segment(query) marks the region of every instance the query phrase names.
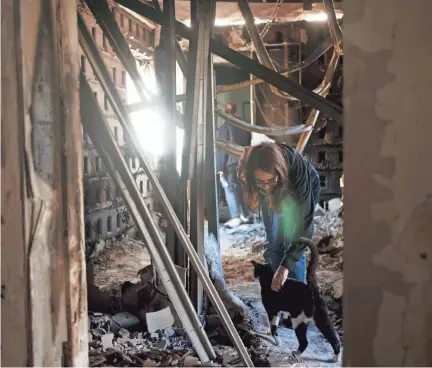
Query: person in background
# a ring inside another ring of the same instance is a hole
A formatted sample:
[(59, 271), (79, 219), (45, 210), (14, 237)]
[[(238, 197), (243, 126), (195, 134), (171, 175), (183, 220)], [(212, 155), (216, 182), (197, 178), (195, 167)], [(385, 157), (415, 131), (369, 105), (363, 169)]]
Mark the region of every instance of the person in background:
[(239, 178), (243, 184), (246, 204), (250, 210), (256, 212), (261, 209), (266, 233), (266, 239), (264, 257), (266, 261), (270, 263), (275, 273), (272, 284), (273, 291), (279, 291), (288, 277), (306, 283), (306, 259), (305, 255), (306, 245), (298, 241), (302, 237), (311, 239), (315, 228), (313, 222), (315, 207), (319, 200), (320, 188), (319, 174), (311, 164), (299, 153), (294, 149), (284, 144), (268, 143), (264, 143), (248, 148), (239, 163), (238, 172)]
[[(249, 222), (249, 217), (247, 209), (244, 202), (244, 198), (242, 186), (237, 176), (237, 166), (239, 161), (239, 157), (228, 153), (222, 150), (217, 150), (216, 164), (221, 184), (224, 189), (231, 219), (224, 225), (228, 227), (236, 227), (243, 223)], [(218, 139), (234, 143), (243, 146), (250, 146), (251, 142), (251, 133), (233, 126), (225, 121), (218, 131)], [(236, 105), (231, 102), (225, 105), (225, 112), (237, 117), (237, 112)]]

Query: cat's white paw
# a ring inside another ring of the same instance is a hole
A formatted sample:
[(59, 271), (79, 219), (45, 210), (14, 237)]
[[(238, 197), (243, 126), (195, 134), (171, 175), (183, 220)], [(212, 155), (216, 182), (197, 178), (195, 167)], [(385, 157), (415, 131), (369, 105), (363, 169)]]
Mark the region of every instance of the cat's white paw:
[(303, 353), (298, 350), (296, 350), (292, 353), (295, 355), (300, 355)]
[(338, 354), (333, 354), (332, 359), (331, 358), (330, 362), (335, 363), (339, 361), (339, 359), (340, 355)]

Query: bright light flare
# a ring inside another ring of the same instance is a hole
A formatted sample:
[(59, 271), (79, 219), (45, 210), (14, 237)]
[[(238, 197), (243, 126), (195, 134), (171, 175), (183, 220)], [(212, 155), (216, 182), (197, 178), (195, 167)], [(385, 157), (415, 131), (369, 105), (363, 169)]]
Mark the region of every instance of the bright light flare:
[[(245, 24), (245, 20), (243, 19), (218, 18), (217, 18), (215, 18), (214, 25), (215, 27), (236, 26), (244, 26)], [(266, 19), (255, 18), (255, 24), (258, 25), (263, 24), (268, 22), (268, 20)], [(190, 27), (191, 25), (191, 20), (189, 19), (185, 19), (187, 20), (182, 21), (186, 26)]]
[[(134, 112), (130, 114), (130, 118), (138, 138), (144, 151), (159, 157), (164, 153), (164, 140), (163, 133), (164, 124), (162, 115), (158, 110), (161, 108), (156, 106)], [(142, 72), (142, 75), (144, 82), (150, 91), (152, 91), (152, 96), (146, 96), (150, 99), (158, 98), (159, 91), (154, 70), (151, 66), (146, 66)], [(129, 75), (127, 75), (127, 100), (128, 104), (135, 103), (141, 101), (140, 97)]]
[[(154, 156), (158, 159), (164, 155), (169, 147), (165, 147), (167, 139), (166, 135), (171, 133), (166, 131), (166, 123), (164, 120), (163, 107), (158, 104), (153, 107), (151, 107), (131, 113), (130, 118), (138, 139), (142, 147), (145, 152)], [(148, 88), (152, 92), (152, 96), (147, 96), (150, 100), (154, 99), (158, 99), (159, 94), (159, 90), (153, 66), (147, 66), (141, 71), (144, 82)], [(182, 152), (183, 148), (184, 131), (176, 126), (176, 156), (177, 160), (176, 164), (179, 175), (181, 171)], [(129, 75), (127, 75), (127, 100), (128, 104), (139, 102), (141, 99)], [(177, 63), (176, 67), (177, 73), (176, 87), (177, 93), (184, 93), (184, 83), (180, 69)], [(181, 111), (181, 104), (178, 105)], [(169, 126), (169, 129), (173, 128)]]
[[(309, 12), (304, 15), (304, 20), (308, 22), (324, 22), (328, 20), (328, 17), (326, 13), (324, 12)], [(343, 14), (337, 12), (336, 14), (336, 18), (340, 20), (343, 16)]]

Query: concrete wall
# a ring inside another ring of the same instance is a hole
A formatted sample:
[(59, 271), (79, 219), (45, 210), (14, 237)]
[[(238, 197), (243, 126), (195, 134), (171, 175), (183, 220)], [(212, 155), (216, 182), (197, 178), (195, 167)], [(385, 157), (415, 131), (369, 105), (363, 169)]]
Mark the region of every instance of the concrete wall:
[(346, 0), (344, 4), (345, 88), (345, 239), (344, 262), (345, 281), (344, 310), (345, 366), (432, 366), (432, 183), (431, 160), (432, 155), (430, 107), (432, 43), (430, 38), (432, 33), (432, 2), (428, 0), (382, 0), (378, 1), (358, 0)]

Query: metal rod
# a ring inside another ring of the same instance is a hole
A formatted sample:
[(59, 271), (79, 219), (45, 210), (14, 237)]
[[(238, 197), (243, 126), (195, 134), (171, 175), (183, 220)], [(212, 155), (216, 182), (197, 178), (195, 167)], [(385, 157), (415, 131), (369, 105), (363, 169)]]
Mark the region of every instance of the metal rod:
[[(280, 74), (268, 68), (256, 61), (231, 49), (225, 45), (212, 39), (210, 42), (210, 47), (212, 52), (228, 61), (234, 65), (254, 75), (259, 78), (296, 98), (305, 104), (314, 107), (324, 114), (339, 122), (343, 123), (343, 112), (341, 107), (329, 101), (314, 93), (305, 87), (300, 85), (296, 82), (280, 75)], [(162, 13), (147, 5), (137, 0), (116, 0), (116, 2), (147, 18), (156, 23), (161, 24), (162, 20)], [(182, 23), (176, 20), (176, 32), (184, 38), (191, 39), (193, 36), (194, 30)]]
[[(185, 181), (187, 179), (192, 180), (196, 156), (197, 139), (198, 113), (200, 106), (200, 92), (203, 88), (203, 82), (207, 83), (207, 75), (209, 51), (209, 42), (212, 35), (207, 31), (207, 27), (211, 29), (211, 14), (198, 14), (198, 9), (195, 9), (196, 5), (202, 0), (198, 0), (195, 2), (191, 2), (191, 10), (192, 18), (191, 29), (194, 29), (193, 37), (190, 41), (189, 52), (188, 74), (186, 94), (185, 117), (185, 142), (188, 142), (184, 146), (182, 165), (183, 165), (182, 174)], [(199, 18), (195, 20), (195, 16)]]
[(208, 233), (213, 234), (219, 243), (219, 208), (218, 203), (219, 199), (218, 192), (218, 185), (216, 171), (215, 126), (216, 126), (215, 121), (214, 106), (215, 102), (215, 74), (211, 55), (209, 58), (209, 76), (207, 102), (208, 103), (206, 125), (206, 181), (205, 186), (206, 190), (205, 194), (206, 212), (206, 216), (208, 223)]
[[(319, 111), (315, 109), (312, 109), (309, 114), (306, 124), (306, 126), (311, 127), (311, 130), (303, 133), (300, 137), (295, 149), (301, 153), (303, 152), (312, 133), (314, 127), (319, 115)], [(337, 53), (336, 48), (333, 53), (332, 58), (326, 71), (323, 82), (322, 81), (323, 87), (323, 91), (322, 95), (325, 97), (330, 89), (331, 83), (338, 64), (339, 56), (338, 51)]]
[(343, 55), (343, 35), (342, 30), (337, 20), (334, 3), (333, 4), (333, 0), (323, 0), (325, 11), (327, 15), (328, 23), (329, 28), (332, 41), (335, 48), (338, 54), (339, 55)]
[(81, 73), (80, 82), (80, 90), (82, 122), (85, 129), (99, 154), (103, 160), (120, 191), (124, 201), (136, 225), (144, 237), (149, 253), (156, 267), (172, 303), (177, 312), (179, 317), (201, 360), (205, 362), (215, 359), (215, 354), (211, 344), (193, 308), (186, 291), (160, 235), (159, 231), (132, 176), (111, 132), (109, 124), (105, 118), (95, 97), (83, 73)]
[[(164, 180), (165, 187), (165, 191), (170, 202), (174, 204), (178, 215), (183, 203), (177, 194), (177, 190), (180, 180), (177, 176), (177, 171), (176, 167), (177, 161), (177, 145), (176, 122), (177, 111), (176, 108), (176, 53), (175, 14), (175, 7), (174, 0), (163, 0), (163, 10), (165, 17), (165, 22), (162, 26), (163, 44), (162, 43), (164, 60), (160, 62), (164, 66), (163, 70), (164, 76), (163, 94), (165, 102), (165, 107), (162, 114), (166, 116), (165, 123), (165, 141), (166, 139), (164, 158), (166, 180)], [(169, 223), (166, 230), (166, 245), (172, 258), (177, 265), (184, 266), (184, 255), (179, 254), (176, 248), (180, 247), (173, 228)]]
[(205, 269), (198, 256), (190, 240), (167, 197), (164, 192), (155, 174), (151, 169), (144, 156), (142, 148), (129, 119), (128, 113), (123, 104), (120, 95), (112, 81), (108, 72), (85, 24), (78, 14), (79, 18), (79, 43), (97, 76), (123, 129), (125, 137), (129, 138), (132, 148), (136, 153), (141, 166), (146, 174), (155, 193), (159, 197), (161, 204), (168, 219), (172, 225), (186, 253), (190, 260), (191, 265), (197, 273), (203, 284), (204, 289), (210, 299), (230, 338), (240, 355), (246, 366), (253, 367), (253, 364), (243, 343), (226, 309)]
[(234, 143), (223, 140), (216, 140), (215, 143), (216, 147), (225, 151), (231, 154), (241, 157), (244, 153), (246, 147), (241, 146)]
[(231, 124), (239, 128), (250, 132), (254, 132), (272, 136), (282, 136), (299, 134), (303, 132), (311, 130), (311, 127), (305, 126), (304, 124), (291, 127), (265, 127), (257, 125), (252, 125), (242, 121), (232, 115), (228, 114), (221, 110), (216, 108), (215, 111), (216, 115), (217, 115), (224, 119)]
[[(255, 88), (253, 84), (250, 85), (249, 94), (249, 98), (250, 104), (249, 102), (250, 117), (250, 121), (251, 125), (255, 125)], [(254, 51), (250, 51), (250, 58), (253, 59), (254, 55)], [(250, 81), (252, 81), (255, 79), (253, 75), (250, 75)]]
[[(184, 76), (184, 78), (187, 78), (187, 61), (186, 57), (183, 52), (180, 44), (175, 37), (175, 33), (174, 35), (175, 44), (176, 52), (176, 59), (182, 72)], [(158, 0), (153, 0), (152, 3), (154, 8), (157, 10), (161, 11), (160, 5)], [(174, 19), (175, 21), (175, 16)]]
[[(195, 170), (192, 170), (191, 182), (190, 223), (190, 237), (192, 244), (194, 244), (198, 255), (203, 262), (204, 258), (204, 244), (205, 236), (204, 232), (205, 204), (205, 188), (204, 183), (206, 155), (205, 145), (206, 139), (207, 100), (209, 67), (208, 62), (210, 56), (209, 45), (216, 4), (214, 0), (208, 0), (206, 1), (198, 0), (191, 3), (191, 27), (197, 30), (197, 35), (196, 39), (192, 40), (190, 50), (197, 53), (196, 62), (196, 74), (194, 94), (194, 99), (198, 98), (196, 122), (193, 126), (191, 140), (197, 140), (190, 145), (196, 145), (195, 154), (191, 148), (190, 157), (190, 162), (195, 159)], [(193, 302), (199, 315), (201, 315), (203, 308), (203, 292), (202, 285), (199, 281), (196, 273), (192, 270), (190, 276), (191, 285), (190, 294)], [(194, 65), (190, 65), (192, 69)]]
[[(250, 36), (256, 52), (258, 59), (260, 63), (271, 69), (275, 71), (277, 70), (271, 59), (269, 55), (259, 32), (256, 26), (253, 15), (247, 0), (238, 0), (239, 7), (244, 18), (246, 27)], [(278, 96), (285, 99), (296, 100), (292, 97), (285, 93), (280, 92), (274, 85), (270, 85), (272, 92)]]

